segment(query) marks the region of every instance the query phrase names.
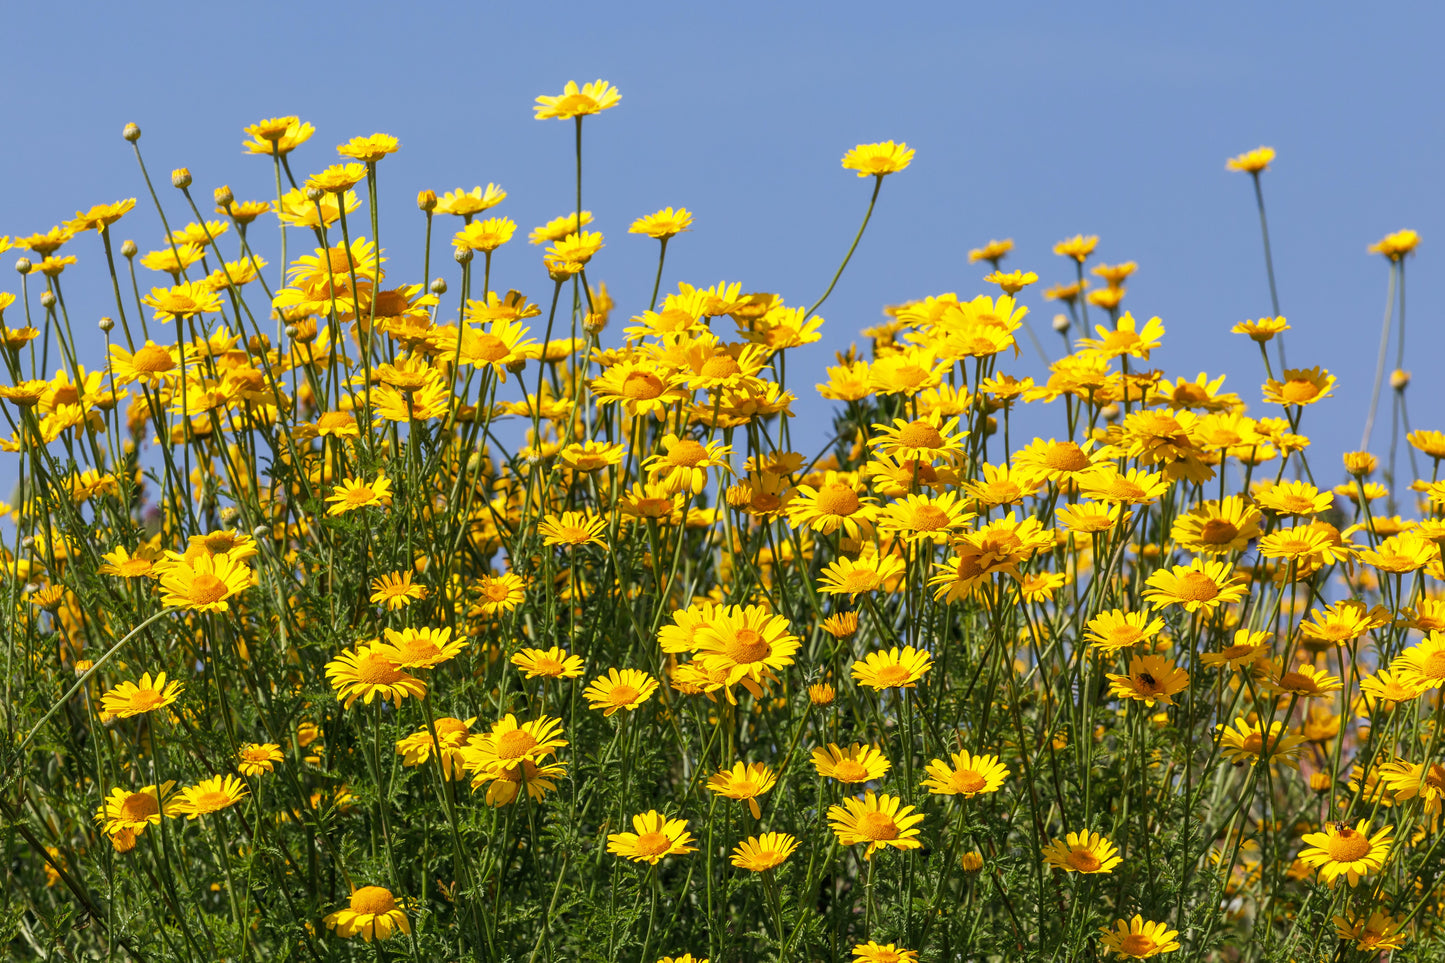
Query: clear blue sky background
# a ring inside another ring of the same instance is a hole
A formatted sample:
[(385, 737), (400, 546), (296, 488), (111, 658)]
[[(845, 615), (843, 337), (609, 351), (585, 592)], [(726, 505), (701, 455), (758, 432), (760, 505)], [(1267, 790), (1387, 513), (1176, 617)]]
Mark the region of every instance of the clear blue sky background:
[[(585, 200), (608, 239), (590, 274), (608, 282), (619, 303), (613, 326), (646, 306), (656, 244), (624, 232), (632, 218), (670, 204), (692, 209), (696, 228), (671, 246), (667, 283), (735, 281), (807, 304), (822, 290), (858, 225), (871, 183), (840, 169), (839, 158), (852, 144), (894, 138), (918, 149), (913, 167), (885, 183), (878, 211), (852, 266), (824, 309), (827, 336), (788, 365), (802, 416), (818, 418), (828, 409), (811, 391), (827, 361), (890, 303), (942, 292), (991, 293), (965, 252), (993, 237), (1013, 237), (1018, 245), (1005, 266), (1038, 271), (1043, 282), (1024, 296), (1043, 329), (1054, 311), (1040, 290), (1072, 273), (1049, 249), (1077, 232), (1100, 234), (1099, 258), (1139, 262), (1125, 306), (1164, 319), (1169, 333), (1154, 362), (1171, 374), (1224, 373), (1259, 415), (1278, 413), (1259, 402), (1260, 364), (1252, 342), (1226, 333), (1234, 322), (1270, 311), (1249, 177), (1224, 170), (1225, 158), (1264, 143), (1280, 152), (1265, 181), (1292, 362), (1326, 365), (1342, 379), (1336, 398), (1311, 410), (1304, 426), (1330, 458), (1358, 443), (1384, 303), (1387, 264), (1364, 248), (1389, 231), (1414, 227), (1425, 239), (1409, 267), (1411, 401), (1416, 427), (1445, 427), (1445, 388), (1435, 368), (1445, 346), (1437, 254), (1445, 235), (1439, 159), (1445, 154), (1444, 71), (1438, 49), (1445, 13), (1440, 5), (1324, 3), (702, 4), (671, 1), (607, 4), (198, 3), (15, 5), (7, 9), (0, 234), (41, 231), (92, 204), (136, 195), (143, 202), (116, 229), (148, 251), (163, 241), (121, 127), (135, 120), (154, 176), (188, 165), (203, 196), (227, 182), (241, 199), (273, 197), (269, 161), (240, 152), (243, 125), (290, 112), (316, 124), (318, 135), (292, 157), (298, 178), (335, 161), (334, 144), (378, 130), (400, 137), (403, 151), (383, 162), (382, 237), (394, 281), (422, 280), (416, 191), (500, 183), (511, 195), (500, 209), (526, 229), (572, 209), (571, 124), (531, 119), (534, 96), (601, 76), (621, 88), (622, 105), (586, 123)], [(110, 306), (98, 239), (89, 234), (66, 249), (82, 261), (65, 276), (71, 313), (86, 331)], [(514, 241), (497, 259), (495, 282), (542, 298), (547, 292), (538, 249)], [(161, 188), (173, 220), (184, 223), (174, 190)], [(1027, 352), (1016, 369), (1039, 376), (1043, 366)], [(9, 254), (0, 288), (17, 290)]]

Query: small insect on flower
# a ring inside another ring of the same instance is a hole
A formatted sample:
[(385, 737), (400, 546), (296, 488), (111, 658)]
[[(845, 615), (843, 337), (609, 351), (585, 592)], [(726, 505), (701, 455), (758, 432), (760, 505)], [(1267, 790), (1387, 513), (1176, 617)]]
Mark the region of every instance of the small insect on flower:
[(1321, 882), (1332, 889), (1339, 877), (1344, 877), (1351, 887), (1356, 887), (1362, 877), (1381, 868), (1390, 853), (1393, 841), (1392, 826), (1386, 826), (1371, 835), (1369, 820), (1361, 820), (1352, 828), (1344, 822), (1327, 824), (1323, 832), (1303, 834), (1302, 841), (1309, 845), (1299, 853), (1299, 859), (1309, 866), (1316, 869)]
[(367, 944), (373, 939), (386, 940), (397, 930), (406, 935), (411, 933), (409, 921), (400, 902), (396, 900), (388, 889), (376, 886), (364, 886), (352, 892), (348, 907), (327, 915), (323, 920), (327, 927), (333, 929), (339, 937), (348, 938), (360, 935)]
[(687, 830), (687, 821), (682, 819), (670, 819), (654, 810), (631, 817), (635, 831), (608, 835), (607, 849), (609, 853), (637, 862), (646, 862), (653, 866), (668, 855), (681, 855), (694, 852), (693, 837)]

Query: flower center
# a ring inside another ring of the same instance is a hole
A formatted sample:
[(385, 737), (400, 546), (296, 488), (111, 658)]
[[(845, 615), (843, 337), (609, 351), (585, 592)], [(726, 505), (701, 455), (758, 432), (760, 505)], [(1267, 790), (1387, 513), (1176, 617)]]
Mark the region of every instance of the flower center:
[(506, 732), (497, 739), (496, 746), (497, 757), (516, 761), (538, 745), (537, 740), (529, 733), (524, 730), (519, 729)]
[(638, 853), (647, 856), (658, 856), (666, 853), (672, 846), (672, 841), (663, 832), (653, 831), (639, 835), (636, 845)]
[(488, 333), (481, 333), (472, 341), (471, 348), (474, 356), (485, 362), (496, 362), (506, 357), (509, 353), (507, 344), (495, 335)]
[(389, 685), (401, 679), (401, 673), (394, 665), (379, 654), (368, 652), (357, 660), (356, 671), (357, 678), (361, 683), (376, 685)]
[(839, 516), (849, 516), (860, 508), (859, 496), (847, 484), (834, 483), (825, 486), (819, 490), (814, 502), (819, 511), (825, 514)]
[(896, 664), (887, 666), (877, 671), (876, 676), (879, 682), (886, 686), (901, 686), (909, 681), (911, 674), (908, 668)]
[(921, 366), (913, 365), (901, 365), (893, 371), (891, 381), (895, 384), (905, 388), (915, 388), (925, 382), (929, 377), (929, 371)]
[(781, 504), (781, 499), (777, 495), (767, 492), (759, 492), (753, 496), (751, 504), (754, 510), (764, 512), (769, 512), (777, 510)]
[(1080, 471), (1089, 466), (1090, 462), (1088, 457), (1077, 444), (1070, 442), (1056, 443), (1048, 448), (1041, 459), (1044, 465), (1052, 470), (1069, 472)]
[(389, 890), (381, 887), (367, 886), (357, 890), (351, 895), (350, 908), (357, 913), (380, 915), (391, 911), (396, 908), (395, 900)]
[(1065, 859), (1069, 865), (1079, 872), (1091, 873), (1096, 871), (1102, 866), (1101, 861), (1089, 850), (1071, 850)]
[(1346, 828), (1331, 835), (1325, 847), (1332, 861), (1343, 863), (1350, 863), (1360, 860), (1368, 854), (1371, 848), (1368, 837), (1352, 829)]
[(1420, 661), (1422, 675), (1435, 679), (1445, 678), (1445, 648), (1430, 653)]
[(863, 782), (868, 780), (868, 770), (859, 762), (853, 759), (843, 759), (837, 763), (834, 769), (834, 777), (842, 782)]
[(1313, 679), (1299, 672), (1292, 671), (1283, 674), (1280, 678), (1279, 683), (1280, 687), (1289, 691), (1304, 692), (1314, 692), (1316, 688)]
[(987, 782), (985, 778), (974, 770), (960, 769), (954, 773), (950, 780), (953, 787), (960, 793), (975, 794), (985, 789)]
[(149, 689), (140, 689), (132, 695), (130, 701), (130, 706), (133, 711), (147, 712), (159, 706), (164, 698), (161, 690)]
[(207, 813), (226, 808), (231, 802), (231, 797), (224, 792), (212, 790), (197, 795), (193, 798), (192, 805), (197, 812)]
[(212, 574), (203, 572), (196, 575), (192, 581), (189, 596), (192, 601), (201, 604), (213, 604), (225, 598), (230, 594), (229, 589), (225, 582)]
[(535, 659), (533, 665), (533, 670), (535, 674), (551, 677), (556, 677), (561, 675), (563, 668), (562, 664), (558, 661), (546, 656), (542, 656)]
[(1135, 645), (1143, 636), (1142, 630), (1135, 626), (1130, 624), (1116, 625), (1109, 629), (1107, 635), (1112, 645), (1123, 647)]
[(742, 628), (736, 632), (726, 647), (726, 655), (738, 664), (756, 663), (765, 660), (771, 653), (771, 647), (768, 641), (754, 629)]
[(891, 816), (885, 813), (877, 811), (863, 813), (859, 818), (857, 824), (857, 833), (870, 841), (879, 841), (892, 840), (898, 838), (898, 828)]
[(1131, 933), (1121, 938), (1119, 945), (1120, 952), (1131, 956), (1140, 957), (1150, 955), (1156, 948), (1158, 944), (1150, 937), (1141, 933)]
[(941, 448), (944, 440), (942, 435), (938, 429), (927, 421), (915, 420), (901, 429), (898, 435), (898, 439), (901, 445), (912, 448), (935, 449)]
[(134, 793), (129, 795), (121, 805), (119, 810), (122, 817), (131, 821), (142, 821), (160, 813), (160, 807), (157, 798), (149, 793)]
[(626, 706), (636, 701), (640, 693), (635, 687), (625, 684), (620, 684), (611, 689), (608, 695), (608, 701), (615, 706)]
[(353, 506), (358, 506), (368, 504), (376, 497), (373, 489), (368, 486), (363, 485), (346, 492), (346, 504)]
[(155, 374), (171, 370), (175, 367), (175, 363), (167, 349), (151, 344), (147, 344), (135, 353), (132, 358), (132, 365), (137, 372), (144, 374)]
[(741, 367), (735, 359), (728, 355), (719, 355), (709, 359), (702, 365), (700, 373), (703, 377), (721, 379), (725, 379), (741, 373)]
[(657, 397), (663, 392), (663, 383), (661, 379), (653, 374), (642, 372), (634, 372), (627, 375), (621, 387), (621, 395), (633, 400), (649, 400)]
[(690, 439), (685, 439), (678, 442), (668, 453), (667, 459), (672, 465), (682, 467), (694, 467), (700, 462), (707, 458), (708, 453), (705, 447), (697, 441)]
[(444, 742), (457, 743), (471, 731), (467, 729), (467, 724), (459, 719), (438, 719), (436, 722), (437, 742)]
[(1175, 593), (1179, 598), (1189, 601), (1209, 601), (1215, 598), (1219, 593), (1219, 587), (1210, 576), (1202, 572), (1192, 571), (1182, 576), (1177, 582)]
[(1287, 382), (1282, 386), (1281, 395), (1289, 402), (1295, 404), (1303, 404), (1313, 400), (1319, 395), (1320, 389), (1312, 382), (1301, 380), (1292, 380)]
[(499, 582), (492, 582), (485, 587), (484, 592), (488, 599), (494, 602), (501, 602), (506, 600), (509, 595), (509, 590), (505, 585)]
[(915, 508), (912, 514), (912, 528), (917, 531), (935, 531), (948, 526), (949, 516), (947, 512), (933, 505), (924, 505)]

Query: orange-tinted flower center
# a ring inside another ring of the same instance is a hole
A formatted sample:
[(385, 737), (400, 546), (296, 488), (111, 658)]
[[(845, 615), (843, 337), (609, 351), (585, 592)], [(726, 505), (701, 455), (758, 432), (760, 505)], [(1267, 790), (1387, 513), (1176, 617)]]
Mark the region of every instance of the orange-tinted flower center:
[(350, 908), (357, 913), (380, 915), (396, 909), (396, 903), (390, 891), (382, 887), (366, 886), (354, 891), (350, 900)]
[(1324, 848), (1332, 861), (1344, 863), (1356, 862), (1366, 856), (1371, 848), (1368, 836), (1348, 828), (1344, 828), (1330, 836)]
[(163, 700), (163, 695), (160, 690), (152, 689), (140, 689), (130, 696), (130, 707), (132, 711), (141, 712), (148, 712), (160, 705)]
[(194, 575), (188, 595), (190, 600), (198, 604), (212, 604), (220, 601), (230, 594), (229, 589), (225, 582), (211, 573), (202, 572)]
[(205, 813), (214, 812), (227, 807), (232, 801), (228, 794), (219, 790), (211, 790), (194, 795), (191, 801), (194, 808), (197, 812)]
[(1316, 691), (1318, 687), (1312, 678), (1300, 672), (1292, 671), (1284, 673), (1280, 678), (1278, 685), (1285, 690), (1307, 693)]
[(939, 507), (932, 505), (924, 505), (916, 507), (912, 512), (911, 528), (917, 531), (934, 531), (947, 527), (949, 520), (949, 514)]
[(1150, 937), (1141, 933), (1130, 933), (1119, 940), (1119, 952), (1128, 955), (1138, 957), (1145, 956), (1153, 952), (1157, 946), (1156, 942)]
[(1178, 598), (1188, 601), (1209, 601), (1218, 596), (1220, 589), (1211, 577), (1204, 572), (1190, 571), (1179, 578), (1176, 584), (1174, 593)]
[(488, 582), (484, 589), (484, 593), (491, 602), (502, 602), (506, 600), (510, 593), (508, 587), (504, 584), (498, 581)]
[(869, 775), (866, 767), (856, 760), (852, 759), (843, 759), (838, 762), (834, 768), (833, 777), (843, 782), (862, 782), (867, 781)]
[(1071, 867), (1078, 871), (1087, 873), (1098, 871), (1102, 864), (1095, 854), (1088, 850), (1071, 850), (1065, 859)]
[(662, 393), (664, 385), (662, 379), (653, 374), (645, 372), (634, 372), (627, 375), (621, 386), (621, 395), (633, 400), (649, 400), (657, 397)]
[(1313, 400), (1320, 394), (1320, 388), (1312, 382), (1303, 380), (1291, 380), (1284, 383), (1281, 389), (1281, 396), (1288, 402), (1294, 404), (1303, 404)]
[(900, 429), (898, 439), (901, 445), (912, 448), (937, 449), (942, 447), (944, 439), (938, 428), (924, 420), (916, 420)]
[(366, 684), (379, 685), (388, 685), (396, 682), (401, 678), (402, 674), (392, 663), (379, 654), (371, 652), (367, 652), (356, 661), (356, 676), (359, 681)]
[(160, 810), (159, 802), (155, 796), (148, 793), (132, 793), (120, 804), (119, 811), (122, 818), (132, 821), (140, 821), (159, 814)]
[(519, 759), (536, 747), (538, 743), (534, 736), (524, 730), (518, 729), (509, 731), (498, 737), (496, 744), (496, 753), (499, 758), (511, 760)]
[(171, 370), (175, 367), (175, 363), (167, 349), (151, 344), (147, 344), (136, 352), (132, 358), (132, 366), (138, 372), (144, 374), (155, 374)]
[(736, 663), (745, 664), (761, 662), (771, 654), (771, 647), (766, 638), (752, 628), (742, 628), (737, 631), (727, 645), (725, 651), (726, 655)]
[(884, 841), (898, 838), (899, 830), (892, 817), (885, 813), (878, 811), (864, 812), (858, 819), (856, 831), (865, 838), (872, 841)]
[(1077, 444), (1070, 442), (1052, 444), (1044, 453), (1041, 460), (1045, 466), (1056, 471), (1062, 471), (1071, 472), (1080, 471), (1089, 466), (1090, 462), (1088, 457)]
[(703, 377), (721, 379), (729, 378), (740, 373), (742, 369), (738, 362), (729, 355), (718, 355), (709, 359), (702, 365), (700, 373)]
[(628, 684), (620, 684), (613, 687), (608, 694), (608, 701), (615, 706), (626, 706), (635, 702), (640, 694), (638, 689)]
[(673, 446), (667, 456), (667, 461), (675, 466), (684, 467), (694, 467), (700, 462), (706, 459), (708, 454), (706, 448), (696, 440), (690, 439), (683, 439)]
[(900, 664), (892, 664), (877, 670), (876, 675), (877, 681), (885, 686), (899, 686), (909, 682), (911, 675), (910, 669)]
[(861, 503), (857, 494), (848, 485), (841, 483), (832, 483), (820, 488), (814, 501), (819, 511), (825, 514), (843, 516), (851, 515), (859, 509)]
[(653, 831), (639, 835), (636, 845), (636, 850), (640, 855), (649, 856), (658, 856), (666, 853), (672, 846), (671, 840), (663, 832)]
[(953, 787), (960, 793), (975, 794), (986, 788), (987, 780), (978, 772), (966, 769), (960, 769), (955, 772), (950, 781)]
[(1432, 679), (1445, 678), (1445, 648), (1431, 652), (1419, 660), (1421, 674)]

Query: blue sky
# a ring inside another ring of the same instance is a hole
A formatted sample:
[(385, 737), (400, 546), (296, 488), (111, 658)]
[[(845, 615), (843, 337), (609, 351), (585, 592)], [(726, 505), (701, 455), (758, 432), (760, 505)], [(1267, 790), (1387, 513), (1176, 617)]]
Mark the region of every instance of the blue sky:
[[(632, 218), (670, 204), (694, 211), (696, 227), (671, 245), (666, 283), (734, 281), (809, 304), (825, 286), (862, 216), (870, 184), (839, 168), (839, 157), (856, 142), (901, 139), (918, 151), (913, 167), (886, 182), (869, 235), (826, 307), (826, 339), (788, 364), (804, 417), (827, 412), (811, 391), (825, 364), (888, 304), (940, 292), (991, 293), (965, 252), (996, 236), (1016, 239), (1007, 267), (1036, 270), (1044, 282), (1023, 297), (1041, 328), (1055, 312), (1036, 292), (1071, 275), (1051, 244), (1077, 232), (1100, 234), (1099, 259), (1140, 263), (1125, 303), (1138, 316), (1161, 315), (1169, 332), (1154, 362), (1172, 375), (1219, 374), (1262, 415), (1258, 353), (1228, 327), (1270, 310), (1249, 177), (1224, 170), (1226, 157), (1265, 143), (1280, 153), (1265, 182), (1292, 363), (1326, 365), (1342, 379), (1335, 398), (1309, 411), (1304, 427), (1329, 461), (1357, 444), (1374, 361), (1388, 270), (1364, 248), (1388, 232), (1410, 226), (1425, 238), (1408, 271), (1413, 423), (1445, 429), (1445, 387), (1428, 365), (1445, 347), (1436, 245), (1445, 237), (1438, 159), (1445, 153), (1445, 121), (1433, 102), (1445, 81), (1434, 45), (1445, 27), (1445, 7), (1312, 3), (728, 4), (310, 4), (70, 4), (62, 23), (41, 4), (8, 9), (0, 235), (40, 231), (95, 203), (137, 195), (143, 203), (116, 228), (147, 251), (163, 241), (121, 127), (135, 120), (154, 176), (188, 165), (202, 193), (227, 182), (241, 199), (272, 197), (270, 163), (241, 153), (242, 127), (263, 117), (295, 113), (317, 125), (317, 136), (293, 156), (298, 177), (334, 162), (334, 144), (378, 130), (400, 137), (403, 151), (383, 163), (382, 238), (393, 280), (420, 280), (421, 221), (414, 193), (499, 182), (511, 195), (500, 209), (526, 229), (572, 209), (571, 125), (532, 120), (531, 101), (571, 80), (607, 79), (622, 89), (622, 105), (586, 123), (585, 201), (608, 240), (589, 275), (608, 282), (619, 302), (614, 324), (647, 306), (656, 245), (624, 231)], [(82, 259), (66, 278), (71, 315), (84, 330), (111, 311), (98, 240), (90, 235), (66, 249)], [(515, 242), (497, 258), (496, 283), (545, 296), (538, 249)], [(184, 222), (173, 190), (161, 189), (173, 220)], [(1025, 353), (1016, 370), (1040, 375), (1039, 360)], [(16, 290), (9, 254), (0, 289)]]

